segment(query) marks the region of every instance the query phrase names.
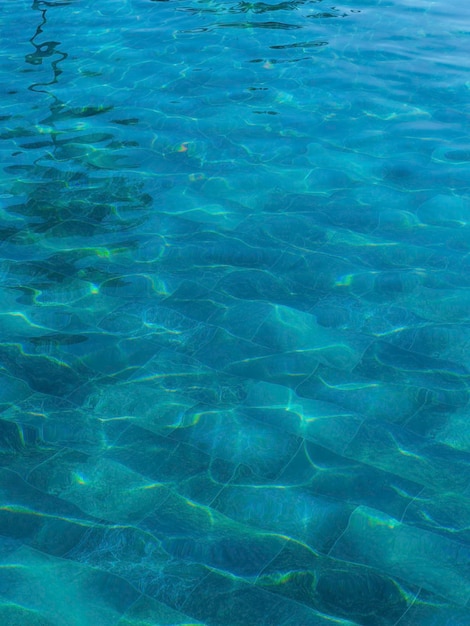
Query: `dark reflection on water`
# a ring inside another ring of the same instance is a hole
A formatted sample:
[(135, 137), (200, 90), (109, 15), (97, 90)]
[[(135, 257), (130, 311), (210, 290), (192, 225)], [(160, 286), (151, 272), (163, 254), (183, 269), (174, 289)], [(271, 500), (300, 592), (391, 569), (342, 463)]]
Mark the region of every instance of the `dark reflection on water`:
[(55, 84), (62, 71), (58, 65), (67, 58), (67, 54), (61, 51), (58, 47), (61, 42), (49, 41), (36, 42), (40, 39), (47, 22), (47, 8), (59, 5), (59, 3), (55, 3), (36, 1), (33, 4), (32, 9), (37, 10), (41, 16), (41, 23), (37, 26), (36, 31), (32, 38), (29, 40), (35, 49), (34, 53), (28, 54), (25, 58), (26, 63), (33, 65), (42, 65), (44, 60), (50, 57), (59, 57), (52, 60), (50, 64), (53, 73), (53, 77), (51, 81), (46, 83), (34, 83), (28, 87), (33, 91), (44, 91), (42, 88)]
[(291, 24), (287, 24), (278, 22), (252, 22), (236, 23), (232, 22), (227, 24), (218, 24), (218, 28), (249, 28), (272, 29), (289, 30), (293, 30), (301, 28), (301, 26)]
[[(71, 3), (47, 2), (34, 2), (32, 8), (41, 19), (30, 41), (35, 51), (25, 56), (27, 65), (41, 66), (41, 76), (50, 68), (53, 77), (49, 80), (37, 80), (26, 87), (30, 91), (47, 96), (49, 100), (42, 117), (33, 130), (20, 127), (6, 129), (1, 133), (2, 139), (14, 141), (18, 148), (13, 164), (3, 167), (12, 180), (8, 188), (9, 210), (26, 221), (19, 226), (12, 225), (2, 231), (1, 255), (20, 262), (25, 253), (30, 257), (19, 272), (11, 265), (5, 283), (10, 289), (20, 289), (25, 294), (17, 303), (38, 306), (55, 303), (60, 309), (60, 300), (75, 294), (80, 301), (92, 287), (94, 281), (119, 274), (107, 271), (103, 272), (80, 261), (89, 257), (94, 238), (101, 239), (104, 246), (114, 247), (109, 237), (114, 233), (121, 233), (142, 223), (142, 217), (138, 215), (139, 210), (148, 206), (150, 197), (142, 191), (142, 182), (128, 180), (119, 169), (119, 157), (113, 156), (114, 136), (112, 132), (93, 132), (85, 135), (83, 121), (112, 112), (114, 105), (96, 105), (74, 106), (57, 97), (55, 89), (63, 72), (72, 71), (66, 64), (68, 55), (63, 49), (67, 42), (47, 41), (48, 17), (54, 22), (53, 10)], [(40, 337), (31, 337), (31, 347), (35, 354), (42, 344)], [(21, 164), (21, 154), (31, 153), (34, 161)], [(51, 355), (56, 354), (61, 342), (55, 341), (47, 352)], [(42, 245), (48, 240), (56, 243), (47, 251), (42, 251)], [(116, 120), (117, 124), (130, 125), (139, 120)], [(62, 249), (61, 239), (71, 242), (71, 249)], [(103, 160), (93, 159), (94, 154), (103, 154)], [(119, 212), (126, 212), (129, 217), (124, 219)], [(135, 246), (131, 241), (125, 245)], [(62, 289), (65, 295), (58, 295)], [(87, 341), (86, 334), (81, 341)], [(25, 115), (25, 127), (28, 121)]]
[[(270, 4), (262, 2), (242, 2), (231, 4), (227, 3), (222, 4), (212, 3), (208, 6), (200, 6), (198, 2), (193, 6), (176, 6), (176, 11), (196, 17), (202, 20), (209, 16), (218, 16), (219, 20), (213, 24), (177, 30), (178, 32), (188, 34), (209, 33), (218, 28), (229, 29), (246, 29), (250, 31), (260, 29), (283, 31), (308, 28), (308, 20), (313, 19), (322, 21), (332, 18), (345, 18), (361, 13), (361, 9), (346, 9), (335, 6), (325, 6), (322, 0), (298, 0), (300, 1), (284, 2)], [(232, 21), (226, 21), (225, 16), (235, 16), (240, 14), (250, 15), (254, 18), (246, 22)], [(262, 18), (268, 14), (274, 16), (280, 13), (286, 16), (286, 20), (270, 20), (266, 21)], [(328, 10), (322, 11), (317, 10), (324, 6)]]
[(255, 15), (270, 14), (279, 11), (291, 14), (294, 19), (301, 20), (305, 18), (318, 18), (346, 17), (351, 13), (360, 13), (360, 10), (354, 9), (346, 11), (343, 9), (335, 7), (328, 7), (328, 11), (318, 11), (318, 6), (323, 0), (296, 0), (289, 2), (283, 2), (271, 4), (260, 2), (240, 2), (231, 7), (224, 4), (216, 4), (206, 7), (184, 7), (178, 6), (177, 11), (196, 15), (215, 14), (219, 15), (230, 14), (250, 13)]
[(274, 45), (269, 47), (272, 49), (281, 49), (300, 48), (304, 49), (305, 48), (309, 48), (322, 47), (328, 45), (328, 42), (324, 41), (317, 42), (300, 42), (291, 44), (279, 45)]
[(234, 13), (243, 12), (243, 13), (247, 12), (260, 13), (271, 12), (281, 10), (295, 10), (296, 8), (305, 4), (302, 0), (301, 2), (281, 2), (277, 4), (268, 4), (261, 2), (256, 2), (252, 3), (246, 2), (241, 2), (234, 7), (230, 7), (229, 11)]

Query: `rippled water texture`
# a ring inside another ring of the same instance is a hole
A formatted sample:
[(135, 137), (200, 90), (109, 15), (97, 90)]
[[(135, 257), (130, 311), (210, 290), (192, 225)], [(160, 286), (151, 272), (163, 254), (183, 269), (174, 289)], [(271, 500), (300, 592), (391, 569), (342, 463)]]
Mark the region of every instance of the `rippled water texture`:
[(248, 2), (199, 0), (4, 1), (1, 8), (0, 365), (0, 626), (470, 626), (470, 137), (470, 3), (402, 0)]

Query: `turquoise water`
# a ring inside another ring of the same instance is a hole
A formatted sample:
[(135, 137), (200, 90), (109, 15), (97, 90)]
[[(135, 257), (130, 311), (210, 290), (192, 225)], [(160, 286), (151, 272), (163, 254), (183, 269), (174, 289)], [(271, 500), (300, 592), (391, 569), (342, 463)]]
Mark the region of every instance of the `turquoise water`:
[(0, 626), (333, 626), (468, 626), (470, 622), (470, 116), (470, 5), (465, 2), (401, 0), (247, 2), (199, 0), (13, 1), (1, 4), (0, 196)]

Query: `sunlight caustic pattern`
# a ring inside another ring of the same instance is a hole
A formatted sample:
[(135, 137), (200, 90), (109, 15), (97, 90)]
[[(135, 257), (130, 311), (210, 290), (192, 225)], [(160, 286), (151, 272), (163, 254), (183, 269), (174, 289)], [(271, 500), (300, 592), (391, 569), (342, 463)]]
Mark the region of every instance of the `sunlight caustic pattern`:
[(186, 0), (18, 1), (6, 3), (0, 18), (2, 55), (0, 231), (0, 624), (30, 626), (468, 626), (470, 606), (470, 436), (469, 432), (470, 276), (469, 7), (412, 0), (264, 2)]

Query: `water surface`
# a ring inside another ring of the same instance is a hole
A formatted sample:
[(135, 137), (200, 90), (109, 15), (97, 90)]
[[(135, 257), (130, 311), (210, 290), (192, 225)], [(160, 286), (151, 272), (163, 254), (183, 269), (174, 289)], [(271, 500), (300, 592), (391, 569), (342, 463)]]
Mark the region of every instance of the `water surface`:
[(2, 6), (0, 244), (0, 620), (3, 626), (191, 626), (468, 626), (470, 606), (470, 437), (468, 423), (470, 348), (470, 216), (469, 64), (470, 10), (465, 3), (401, 0), (249, 2), (192, 0), (16, 1)]

